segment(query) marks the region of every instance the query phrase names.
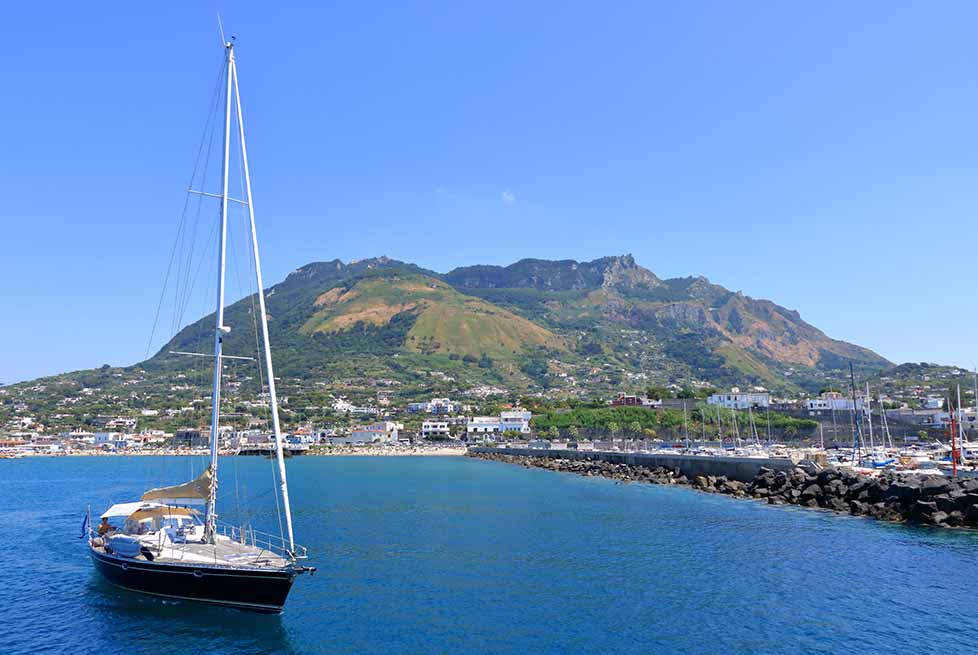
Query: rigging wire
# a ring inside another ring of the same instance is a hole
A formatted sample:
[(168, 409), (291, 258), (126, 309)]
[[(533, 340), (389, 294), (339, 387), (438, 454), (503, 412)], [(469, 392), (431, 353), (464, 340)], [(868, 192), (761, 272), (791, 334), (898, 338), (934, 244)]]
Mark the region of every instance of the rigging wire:
[[(178, 246), (181, 242), (185, 232), (187, 211), (190, 201), (189, 192), (185, 197), (180, 219), (174, 241), (158, 303), (146, 350), (146, 358), (148, 358), (155, 335), (166, 291), (170, 278)], [(194, 183), (200, 163), (205, 141), (207, 137), (209, 127), (213, 119), (215, 102), (214, 97), (219, 91), (219, 75), (218, 83), (215, 87), (203, 130), (190, 180), (190, 186)]]

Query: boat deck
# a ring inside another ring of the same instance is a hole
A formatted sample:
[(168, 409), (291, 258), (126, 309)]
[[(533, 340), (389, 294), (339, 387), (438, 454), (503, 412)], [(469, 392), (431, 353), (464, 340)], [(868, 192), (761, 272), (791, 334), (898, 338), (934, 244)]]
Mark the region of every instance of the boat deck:
[[(216, 544), (196, 543), (174, 543), (167, 540), (161, 544), (157, 535), (146, 535), (139, 538), (140, 542), (154, 554), (154, 560), (163, 563), (202, 564), (221, 566), (229, 566), (237, 568), (274, 569), (286, 568), (291, 562), (272, 551), (254, 545), (244, 544), (219, 536)], [(96, 546), (96, 549), (104, 551), (104, 547)], [(134, 559), (146, 559), (141, 555)]]

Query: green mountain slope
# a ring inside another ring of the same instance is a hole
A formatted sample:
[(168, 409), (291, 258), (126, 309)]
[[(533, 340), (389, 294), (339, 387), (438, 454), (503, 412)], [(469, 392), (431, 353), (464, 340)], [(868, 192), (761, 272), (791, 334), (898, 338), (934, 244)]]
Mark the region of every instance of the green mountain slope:
[[(702, 278), (661, 279), (626, 256), (602, 258), (591, 262), (525, 260), (507, 267), (465, 267), (443, 275), (384, 257), (348, 263), (337, 260), (305, 265), (265, 291), (276, 372), (286, 393), (321, 408), (332, 393), (376, 402), (380, 387), (402, 399), (435, 394), (456, 394), (474, 386), (486, 384), (522, 393), (539, 391), (581, 397), (604, 397), (621, 390), (638, 391), (651, 384), (763, 385), (779, 391), (811, 390), (845, 383), (850, 359), (864, 376), (893, 365), (865, 348), (831, 339), (794, 312), (772, 303), (729, 291)], [(97, 412), (112, 412), (111, 403), (167, 408), (179, 402), (202, 421), (211, 364), (209, 358), (174, 355), (172, 351), (208, 353), (212, 350), (213, 316), (206, 316), (185, 327), (148, 361), (127, 368), (77, 372), (56, 377), (70, 388), (98, 387), (108, 405)], [(256, 298), (250, 296), (226, 308), (225, 323), (232, 331), (224, 337), (226, 355), (254, 356), (256, 351)], [(255, 362), (227, 361), (230, 401), (246, 397), (262, 373)]]
[(547, 329), (481, 299), (463, 295), (441, 280), (422, 274), (391, 273), (363, 278), (356, 278), (322, 293), (315, 301), (316, 310), (300, 330), (304, 335), (340, 333), (354, 328), (359, 324), (385, 327), (395, 316), (406, 315), (414, 319), (402, 346), (414, 352), (480, 356), (484, 354), (497, 358), (510, 359), (533, 347), (564, 349), (563, 341)]

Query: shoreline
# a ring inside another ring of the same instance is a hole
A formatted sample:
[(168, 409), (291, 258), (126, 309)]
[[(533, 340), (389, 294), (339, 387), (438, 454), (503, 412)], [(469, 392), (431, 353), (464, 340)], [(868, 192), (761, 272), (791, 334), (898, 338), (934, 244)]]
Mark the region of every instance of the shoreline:
[[(290, 455), (287, 459), (298, 457), (351, 456), (401, 457), (406, 456), (464, 456), (467, 452), (467, 447), (391, 446), (315, 446), (300, 455)], [(84, 451), (65, 453), (31, 453), (19, 457), (1, 458), (11, 460), (42, 458), (88, 457), (196, 457), (209, 456), (209, 450), (184, 450), (178, 451), (153, 450), (130, 452)], [(261, 455), (235, 455), (235, 451), (222, 451), (218, 454), (223, 457), (264, 457)]]
[(416, 446), (374, 446), (362, 447), (340, 446), (318, 446), (305, 453), (302, 457), (360, 456), (397, 457), (410, 456), (465, 456), (468, 451), (467, 447), (438, 447)]
[(604, 477), (622, 483), (633, 482), (685, 486), (704, 493), (717, 493), (747, 500), (762, 501), (772, 505), (790, 505), (864, 517), (889, 522), (949, 529), (978, 529), (978, 478), (952, 479), (942, 476), (880, 474), (877, 478), (861, 475), (847, 469), (825, 469), (813, 475), (801, 468), (795, 468), (789, 473), (761, 467), (755, 477), (747, 483), (721, 476), (702, 476), (688, 477), (679, 470), (660, 466), (654, 468), (608, 462), (598, 459), (578, 460), (478, 452), (467, 454), (473, 458), (590, 477)]

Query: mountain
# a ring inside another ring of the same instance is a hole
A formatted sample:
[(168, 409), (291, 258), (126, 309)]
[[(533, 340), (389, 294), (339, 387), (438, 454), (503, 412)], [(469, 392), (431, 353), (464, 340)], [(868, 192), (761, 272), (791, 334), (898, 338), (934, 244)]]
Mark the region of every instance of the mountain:
[[(343, 264), (340, 260), (307, 264), (265, 292), (277, 373), (291, 377), (388, 376), (397, 378), (406, 367), (445, 372), (467, 383), (493, 382), (517, 389), (557, 388), (580, 394), (588, 390), (604, 393), (625, 384), (706, 382), (720, 386), (753, 383), (779, 389), (817, 388), (845, 375), (850, 360), (864, 373), (892, 365), (868, 349), (833, 339), (801, 319), (798, 312), (732, 292), (701, 277), (661, 279), (626, 255), (585, 262), (525, 259), (508, 266), (472, 266), (455, 269), (444, 275), (384, 257)], [(187, 362), (170, 351), (209, 351), (214, 319), (206, 317), (180, 331), (146, 366), (163, 370), (185, 369)], [(255, 298), (245, 298), (227, 309), (225, 323), (233, 328), (224, 343), (228, 355), (254, 352)]]
[(532, 288), (543, 291), (566, 291), (592, 289), (603, 286), (617, 286), (654, 288), (663, 285), (662, 281), (648, 270), (636, 265), (631, 254), (620, 257), (607, 257), (588, 262), (578, 262), (571, 260), (553, 261), (534, 259), (525, 259), (505, 267), (495, 266), (471, 266), (454, 269), (444, 277), (446, 281), (456, 287), (468, 289), (505, 288)]
[[(763, 385), (775, 391), (793, 393), (848, 386), (848, 363), (886, 389), (915, 396), (949, 388), (962, 374), (925, 365), (894, 366), (868, 349), (833, 339), (803, 320), (798, 312), (721, 287), (702, 277), (661, 279), (626, 255), (585, 262), (526, 259), (507, 266), (470, 266), (443, 274), (384, 257), (346, 263), (337, 260), (307, 264), (264, 291), (283, 417), (290, 424), (326, 421), (334, 398), (342, 396), (360, 404), (397, 406), (415, 399), (490, 393), (501, 388), (517, 394), (541, 392), (569, 398), (606, 398), (617, 391), (640, 392), (650, 385)], [(51, 430), (94, 429), (113, 416), (138, 417), (141, 427), (172, 429), (208, 424), (212, 358), (177, 355), (173, 351), (207, 353), (213, 349), (213, 314), (184, 327), (149, 360), (127, 367), (79, 371), (0, 388), (0, 428), (29, 424)], [(223, 396), (229, 421), (241, 426), (268, 419), (253, 398), (265, 373), (257, 359), (257, 295), (237, 301), (225, 309), (224, 353), (253, 359), (225, 359)], [(922, 376), (924, 388), (912, 381)]]
[(865, 348), (830, 338), (803, 320), (798, 313), (766, 300), (758, 300), (726, 289), (701, 277), (662, 279), (636, 263), (631, 255), (606, 257), (591, 262), (524, 260), (506, 267), (477, 266), (455, 269), (444, 277), (458, 289), (528, 316), (555, 330), (575, 330), (591, 334), (591, 340), (627, 353), (636, 369), (673, 370), (707, 381), (754, 381), (774, 387), (819, 386), (823, 378), (846, 372), (849, 360), (862, 370), (889, 366), (888, 360)]

